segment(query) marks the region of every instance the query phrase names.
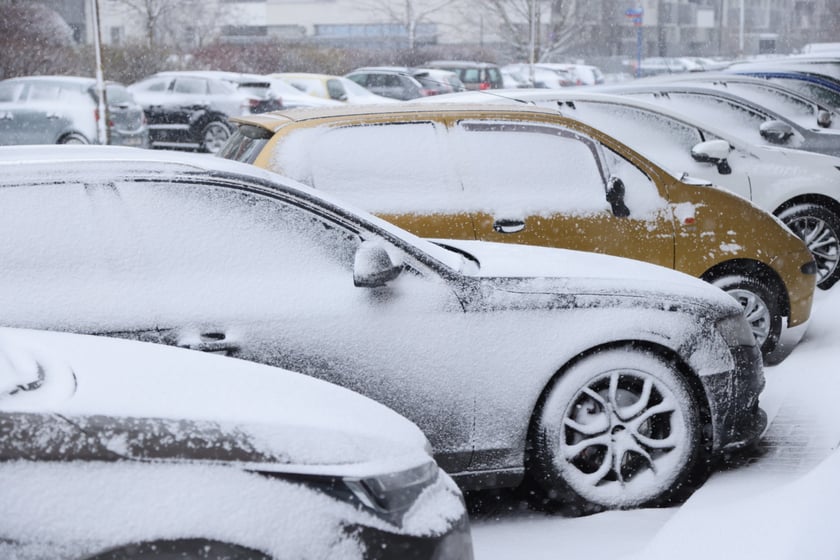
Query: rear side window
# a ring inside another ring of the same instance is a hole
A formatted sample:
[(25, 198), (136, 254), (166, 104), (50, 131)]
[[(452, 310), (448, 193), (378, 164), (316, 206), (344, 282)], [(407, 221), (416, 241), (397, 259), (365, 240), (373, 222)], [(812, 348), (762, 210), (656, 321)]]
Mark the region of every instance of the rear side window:
[(451, 169), (437, 128), (432, 122), (420, 122), (329, 128), (325, 127), (298, 131), (291, 134), (279, 145), (270, 168), (325, 191), (334, 193), (373, 213), (446, 213), (463, 210), (460, 185), (451, 176)]
[(35, 83), (30, 85), (28, 96), (29, 101), (50, 101), (57, 100), (59, 95), (60, 89), (57, 85)]
[(327, 90), (330, 98), (337, 100), (342, 100), (346, 98), (346, 93), (344, 88), (342, 84), (337, 80), (331, 79), (327, 81)]

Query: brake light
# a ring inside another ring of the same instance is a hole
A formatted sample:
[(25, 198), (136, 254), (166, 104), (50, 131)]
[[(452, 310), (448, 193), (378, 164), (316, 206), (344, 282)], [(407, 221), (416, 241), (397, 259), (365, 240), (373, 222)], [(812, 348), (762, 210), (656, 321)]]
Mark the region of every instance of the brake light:
[(435, 90), (431, 89), (427, 89), (423, 88), (425, 89), (421, 89), (421, 95), (424, 96), (429, 96), (436, 95), (438, 92)]
[[(95, 122), (99, 123), (100, 116), (98, 108), (97, 108), (95, 109), (94, 110), (94, 116)], [(109, 127), (113, 127), (114, 123), (112, 119), (107, 120), (107, 126)]]
[(490, 83), (488, 82), (481, 82), (479, 85), (479, 90), (485, 90), (490, 89)]

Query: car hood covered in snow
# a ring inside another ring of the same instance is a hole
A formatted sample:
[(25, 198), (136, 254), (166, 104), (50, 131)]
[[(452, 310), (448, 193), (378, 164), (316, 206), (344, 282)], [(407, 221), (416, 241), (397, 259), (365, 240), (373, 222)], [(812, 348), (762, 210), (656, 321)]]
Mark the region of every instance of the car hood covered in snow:
[(676, 297), (698, 303), (703, 302), (736, 311), (740, 309), (732, 298), (722, 291), (701, 280), (674, 270), (640, 261), (612, 256), (564, 249), (467, 240), (438, 239), (435, 243), (473, 257), (475, 261), (468, 260), (461, 272), (468, 276), (499, 279), (498, 286), (512, 291), (530, 293), (543, 293), (619, 295), (672, 299)]
[(145, 459), (259, 463), (261, 470), (274, 469), (290, 472), (344, 476), (368, 476), (429, 463), (425, 438), (415, 425), (384, 406), (345, 389), (296, 373), (234, 359), (158, 345), (98, 337), (24, 330), (0, 329), (0, 422), (17, 426), (0, 443), (4, 456), (53, 460), (92, 460)]

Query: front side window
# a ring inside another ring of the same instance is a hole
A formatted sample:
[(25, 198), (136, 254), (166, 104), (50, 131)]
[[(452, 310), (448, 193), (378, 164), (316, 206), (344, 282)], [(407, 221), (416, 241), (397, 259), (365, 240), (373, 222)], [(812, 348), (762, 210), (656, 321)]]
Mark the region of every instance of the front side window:
[(346, 93), (344, 88), (342, 84), (337, 80), (331, 79), (327, 81), (327, 88), (330, 99), (341, 100), (346, 99)]
[(557, 127), (529, 124), (512, 123), (462, 122), (453, 132), (453, 143), (458, 149), (458, 163), (465, 190), (476, 210), (498, 214), (552, 214), (557, 213), (584, 214), (609, 210), (605, 195), (606, 171), (602, 167), (598, 155), (598, 144), (583, 135)]
[(648, 157), (667, 169), (680, 172), (694, 168), (695, 164), (691, 156), (691, 148), (704, 140), (698, 129), (657, 113), (630, 107), (595, 103), (575, 102), (575, 109), (570, 114), (603, 131), (625, 144), (631, 146), (637, 145)]

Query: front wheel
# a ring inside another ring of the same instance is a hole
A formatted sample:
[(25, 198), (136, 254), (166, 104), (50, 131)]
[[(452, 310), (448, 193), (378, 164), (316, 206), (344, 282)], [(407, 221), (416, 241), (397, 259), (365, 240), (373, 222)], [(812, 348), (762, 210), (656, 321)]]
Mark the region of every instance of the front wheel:
[(220, 121), (212, 121), (203, 128), (201, 135), (201, 150), (208, 153), (215, 154), (220, 151), (230, 137), (231, 133), (230, 129), (227, 124)]
[(692, 490), (702, 472), (703, 442), (700, 410), (695, 397), (675, 365), (650, 352), (629, 346), (601, 351), (577, 361), (557, 379), (536, 415), (532, 440), (531, 474), (550, 500), (576, 513), (588, 513), (602, 510), (665, 505), (680, 500)]
[(840, 259), (840, 218), (835, 213), (820, 205), (811, 203), (795, 205), (779, 213), (778, 217), (798, 236), (803, 240), (814, 258), (817, 265), (817, 286), (822, 289), (830, 289), (840, 278), (840, 269), (837, 264)]
[(767, 356), (775, 350), (781, 335), (782, 325), (782, 315), (778, 299), (771, 289), (763, 282), (753, 277), (740, 274), (733, 274), (713, 279), (711, 283), (726, 292), (740, 303), (744, 310), (744, 314), (751, 328), (757, 343), (760, 347), (763, 356)]

